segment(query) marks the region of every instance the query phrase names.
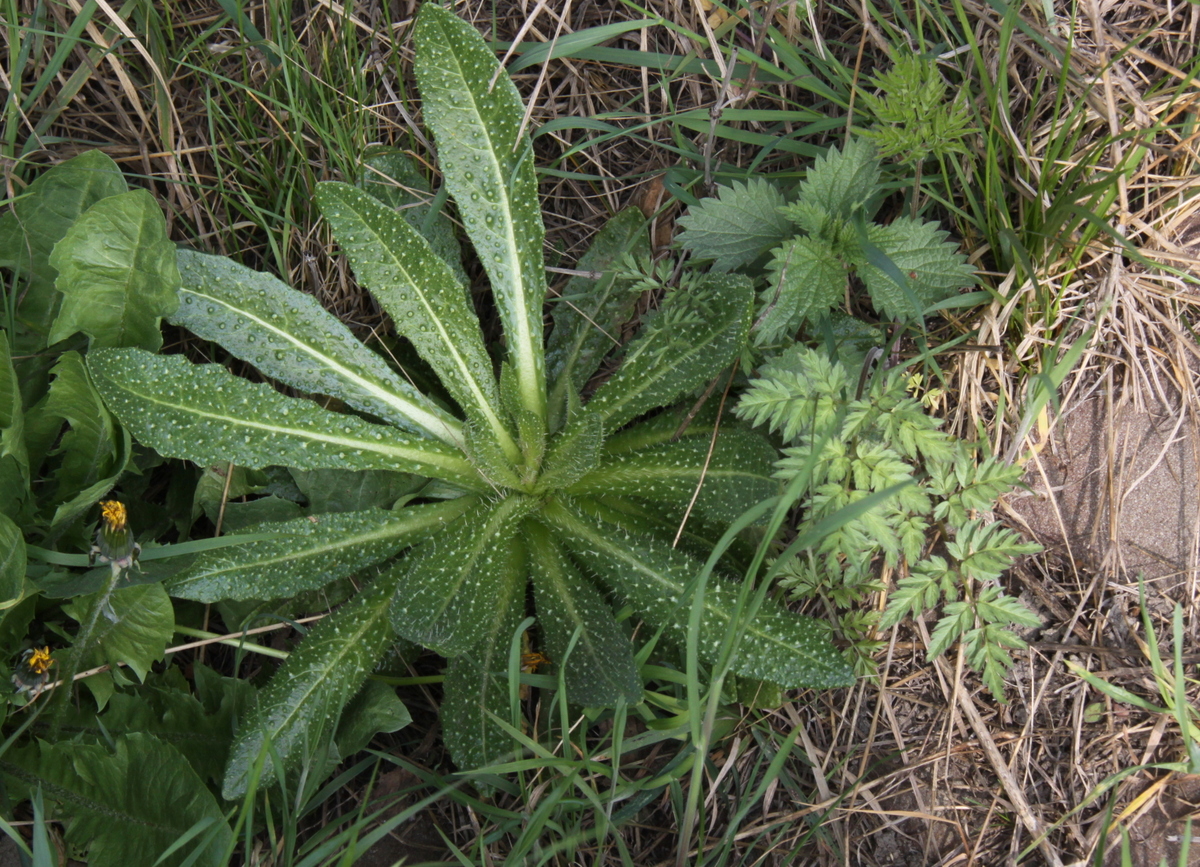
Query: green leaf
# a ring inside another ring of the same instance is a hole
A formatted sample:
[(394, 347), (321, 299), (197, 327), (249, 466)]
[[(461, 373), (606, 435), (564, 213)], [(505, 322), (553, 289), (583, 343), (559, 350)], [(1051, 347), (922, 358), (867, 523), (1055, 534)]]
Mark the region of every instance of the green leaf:
[[(683, 647), (687, 637), (688, 586), (700, 570), (701, 564), (656, 539), (620, 532), (557, 500), (542, 512), (544, 519), (559, 532), (575, 558), (633, 604), (634, 608), (676, 644)], [(841, 655), (828, 643), (824, 627), (812, 619), (790, 613), (768, 600), (748, 625), (732, 666), (736, 673), (777, 683), (787, 688), (847, 686), (853, 682), (853, 672)], [(738, 590), (735, 584), (715, 576), (707, 581), (698, 644), (699, 656), (709, 662), (735, 618)]]
[(872, 224), (867, 225), (867, 238), (888, 259), (895, 270), (883, 268), (869, 259), (858, 264), (858, 273), (866, 285), (876, 309), (894, 319), (914, 318), (912, 304), (897, 277), (897, 273), (904, 278), (908, 288), (923, 309), (952, 295), (959, 289), (976, 285), (975, 269), (967, 263), (956, 243), (948, 240), (949, 234), (941, 229), (936, 222), (924, 222), (901, 216), (887, 226)]
[(538, 482), (538, 491), (551, 491), (567, 487), (581, 478), (598, 464), (603, 443), (603, 421), (593, 412), (581, 411), (573, 417), (562, 431), (552, 439), (543, 466)]
[(7, 333), (0, 330), (0, 423), (0, 461), (9, 456), (19, 469), (23, 482), (19, 487), (26, 489), (30, 480), (30, 462), (25, 440), (25, 421), (19, 384), (12, 362), (10, 346)]
[(683, 230), (677, 239), (681, 246), (703, 260), (713, 260), (712, 269), (721, 272), (730, 271), (753, 262), (766, 251), (785, 240), (792, 232), (790, 222), (779, 210), (785, 205), (784, 195), (772, 184), (763, 178), (756, 177), (744, 182), (734, 181), (732, 185), (719, 187), (715, 198), (705, 198), (678, 221)]
[(51, 251), (80, 215), (102, 199), (127, 192), (128, 187), (116, 163), (101, 151), (93, 150), (84, 153), (46, 171), (31, 183), (25, 194), (14, 203), (16, 221), (24, 235), (17, 259), (21, 273), (30, 279), (18, 309), (18, 317), (41, 334), (47, 334), (57, 312), (61, 297), (54, 287), (57, 271), (50, 263)]
[[(397, 583), (395, 573), (382, 575), (334, 613), (320, 622), (283, 664), (260, 695), (257, 706), (243, 722), (225, 771), (222, 796), (230, 801), (246, 793), (250, 775), (268, 740), (289, 772), (312, 760), (331, 738), (344, 707), (360, 689), (366, 677), (382, 657), (393, 638), (386, 615)], [(259, 786), (267, 785), (275, 779), (274, 762), (265, 760)]]
[[(854, 139), (847, 143), (843, 151), (833, 146), (822, 156), (815, 159), (799, 189), (799, 204), (814, 206), (822, 212), (840, 220), (846, 220), (861, 212), (869, 218), (869, 204), (878, 193), (880, 174), (879, 163), (874, 146), (864, 139)], [(816, 234), (818, 230), (806, 216), (813, 212), (785, 208), (785, 213), (794, 218), (799, 217), (801, 226), (808, 232)]]
[(515, 460), (516, 448), (498, 415), (499, 398), (493, 371), (476, 318), (466, 291), (428, 244), (400, 215), (362, 191), (338, 182), (322, 182), (317, 189), (317, 201), (360, 282), (368, 288), (389, 313), (398, 332), (410, 341), (424, 360), (432, 366), (446, 388), (468, 414), (484, 420), (498, 441)]
[(393, 733), (410, 724), (413, 720), (407, 708), (397, 695), (395, 687), (377, 681), (369, 680), (347, 706), (339, 723), (336, 738), (339, 753), (346, 758), (366, 748), (375, 735), (381, 733)]
[[(204, 848), (191, 864), (216, 867), (225, 863), (224, 852), (233, 845), (232, 833), (215, 798), (179, 751), (149, 734), (137, 733), (116, 737), (111, 753), (106, 745), (63, 742), (52, 744), (41, 741), (19, 752), (9, 753), (0, 765), (6, 774), (19, 780), (30, 790), (40, 786), (48, 799), (60, 805), (66, 824), (66, 841), (86, 851), (89, 867), (122, 867), (157, 864), (166, 867), (181, 866), (202, 843)], [(209, 829), (162, 860), (158, 858), (198, 823), (205, 823)]]
[(64, 295), (60, 311), (51, 328), (49, 342), (54, 343), (80, 330), (90, 336), (92, 346), (138, 346), (156, 352), (163, 344), (158, 322), (178, 306), (179, 273), (175, 260), (175, 246), (167, 236), (166, 222), (155, 198), (147, 191), (139, 189), (104, 198), (84, 212), (55, 246), (49, 262), (58, 272), (56, 288)]
[(950, 602), (945, 606), (943, 615), (938, 621), (931, 636), (926, 658), (931, 661), (941, 655), (972, 627), (974, 620), (974, 611), (969, 601)]
[(426, 121), (435, 136), (441, 168), (465, 227), (490, 278), (505, 333), (508, 356), (518, 375), (523, 406), (541, 420), (546, 418), (542, 309), (546, 290), (543, 251), (544, 236), (531, 141), (522, 131), (524, 106), (515, 87), (475, 28), (435, 3), (425, 3), (420, 10), (414, 33), (416, 58), (414, 66)]
[(305, 392), (328, 395), (410, 431), (425, 433), (448, 443), (462, 444), (461, 424), (414, 389), (380, 357), (363, 346), (339, 320), (321, 307), (314, 297), (290, 288), (271, 274), (253, 271), (227, 258), (180, 249), (177, 256), (183, 287), (179, 292), (180, 304), (170, 321), (222, 346), (270, 377)]
[(252, 533), (276, 533), (281, 537), (216, 549), (199, 556), (193, 563), (168, 581), (166, 587), (174, 597), (206, 602), (253, 599), (267, 600), (289, 597), (306, 590), (313, 590), (385, 559), (432, 534), (464, 512), (473, 498), (466, 497), (444, 502), (408, 507), (395, 513), (374, 509), (363, 511), (314, 515), (286, 522), (258, 524), (252, 528)]
[(322, 410), (310, 401), (285, 397), (266, 384), (248, 382), (229, 373), (218, 364), (194, 365), (181, 356), (154, 356), (136, 349), (94, 351), (88, 355), (88, 366), (96, 386), (107, 404), (140, 441), (165, 456), (187, 459), (205, 466), (227, 460), (253, 469), (278, 464), (302, 468), (386, 469), (442, 478), (470, 488), (483, 486), (477, 474), (457, 449), (433, 440), (418, 438), (391, 428)]
[(671, 293), (628, 348), (621, 368), (600, 388), (587, 405), (589, 411), (599, 414), (604, 421), (606, 431), (612, 432), (645, 412), (670, 403), (704, 383), (736, 358), (742, 349), (749, 326), (753, 292), (750, 281), (734, 275), (713, 275), (691, 291), (680, 288)]
[(6, 515), (0, 513), (0, 610), (6, 610), (22, 599), (26, 568), (26, 551), (23, 536), (17, 525)]
[(76, 667), (80, 670), (104, 664), (116, 667), (121, 664), (128, 665), (140, 681), (144, 680), (153, 663), (163, 658), (166, 646), (173, 636), (175, 623), (173, 608), (169, 597), (161, 585), (156, 583), (131, 586), (115, 590), (98, 613), (95, 607), (103, 603), (104, 592), (78, 597), (63, 606), (63, 610), (80, 624), (88, 624), (95, 616), (95, 627), (86, 647), (75, 647), (82, 654)]
[[(613, 617), (612, 609), (592, 584), (583, 578), (565, 558), (559, 547), (543, 526), (526, 521), (521, 532), (528, 543), (538, 622), (545, 640), (545, 648), (553, 665), (564, 668), (567, 699), (574, 703), (591, 707), (612, 707), (622, 698), (631, 705), (641, 701), (642, 682), (633, 658), (631, 641), (619, 628)], [(572, 648), (570, 643), (577, 632), (579, 636)]]
[(537, 501), (516, 494), (498, 503), (484, 502), (477, 505), (446, 529), (417, 548), (391, 571), (402, 576), (392, 609), (392, 625), (396, 632), (407, 640), (426, 646), (445, 656), (458, 655), (483, 640), (482, 631), (498, 599), (507, 597), (513, 591), (504, 584), (512, 577), (496, 564), (504, 563), (503, 551), (510, 547), (519, 521), (537, 509)]
[(761, 294), (763, 310), (756, 325), (755, 342), (760, 345), (775, 343), (794, 334), (806, 319), (820, 315), (841, 302), (847, 285), (846, 266), (824, 240), (797, 235), (776, 249), (768, 268), (768, 284)]
[(632, 316), (641, 290), (634, 281), (619, 279), (611, 269), (625, 255), (640, 256), (649, 254), (649, 241), (645, 219), (638, 208), (628, 208), (610, 219), (595, 236), (589, 249), (577, 263), (577, 269), (605, 273), (597, 279), (575, 276), (570, 279), (555, 302), (552, 313), (554, 326), (546, 346), (547, 377), (551, 384), (549, 399), (551, 430), (558, 430), (566, 420), (569, 397), (580, 392), (599, 367), (604, 357), (620, 345), (618, 338), (620, 329)]
[(372, 508), (392, 508), (400, 499), (417, 493), (427, 482), (422, 476), (379, 470), (356, 471), (336, 469), (292, 470), (290, 474), (300, 491), (307, 499), (310, 512), (314, 513), (359, 511)]
[(626, 495), (669, 504), (682, 508), (686, 507), (699, 486), (696, 508), (701, 513), (721, 522), (731, 522), (752, 506), (779, 493), (779, 483), (771, 477), (773, 460), (777, 457), (774, 447), (757, 434), (732, 428), (721, 431), (713, 445), (710, 438), (691, 437), (630, 453), (608, 457), (602, 465), (569, 488), (571, 495)]

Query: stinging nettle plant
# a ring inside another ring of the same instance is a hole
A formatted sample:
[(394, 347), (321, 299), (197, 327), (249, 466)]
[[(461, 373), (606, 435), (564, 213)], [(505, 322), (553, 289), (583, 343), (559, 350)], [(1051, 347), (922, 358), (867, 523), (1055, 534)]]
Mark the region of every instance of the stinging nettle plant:
[[(642, 686), (629, 639), (614, 618), (607, 594), (624, 601), (675, 645), (685, 643), (690, 603), (686, 591), (703, 562), (670, 541), (703, 477), (695, 510), (708, 527), (722, 525), (779, 489), (769, 474), (774, 451), (758, 434), (729, 427), (708, 456), (715, 420), (695, 423), (677, 436), (678, 416), (655, 411), (691, 394), (739, 356), (751, 324), (753, 288), (741, 277), (718, 274), (670, 293), (627, 347), (615, 372), (585, 403), (579, 394), (614, 346), (608, 335), (630, 316), (636, 296), (614, 277), (571, 280), (545, 342), (543, 233), (529, 138), (521, 134), (522, 100), (477, 32), (446, 10), (428, 3), (419, 12), (415, 32), (417, 80), (448, 190), (488, 275), (506, 339), (498, 377), (465, 286), (448, 263), (406, 218), (365, 190), (334, 181), (320, 185), (316, 200), (359, 281), (371, 291), (441, 382), (437, 400), (417, 390), (308, 296), (224, 258), (180, 251), (181, 304), (171, 320), (224, 347), (272, 379), (305, 393), (333, 397), (348, 409), (343, 414), (237, 377), (220, 366), (130, 349), (92, 352), (88, 368), (108, 405), (139, 439), (163, 454), (199, 462), (428, 476), (425, 495), (402, 507), (332, 513), (253, 527), (276, 536), (205, 554), (167, 581), (173, 596), (203, 601), (287, 597), (382, 563), (384, 571), (305, 639), (266, 688), (231, 754), (224, 781), (225, 797), (240, 796), (266, 739), (290, 768), (312, 754), (397, 634), (448, 656), (443, 709), (447, 742), (459, 766), (475, 767), (509, 751), (510, 740), (495, 718), (506, 718), (510, 648), (523, 621), (530, 582), (543, 650), (561, 670), (570, 700), (595, 707), (640, 701)], [(852, 673), (816, 623), (768, 602), (745, 628), (733, 671), (788, 687), (845, 685)], [(723, 634), (737, 622), (738, 585), (713, 576), (707, 583), (699, 632), (700, 658), (714, 659)], [(579, 267), (597, 271), (644, 242), (642, 218), (628, 211), (606, 225)]]

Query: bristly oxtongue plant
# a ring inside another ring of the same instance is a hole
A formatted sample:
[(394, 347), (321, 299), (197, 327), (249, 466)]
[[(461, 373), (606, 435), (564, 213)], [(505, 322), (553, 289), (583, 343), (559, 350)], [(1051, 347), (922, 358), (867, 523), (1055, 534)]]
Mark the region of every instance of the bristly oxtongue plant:
[[(240, 796), (266, 738), (289, 767), (312, 755), (397, 634), (446, 655), (444, 717), (447, 742), (459, 766), (476, 767), (510, 751), (512, 742), (493, 716), (507, 717), (509, 649), (525, 615), (530, 580), (543, 650), (562, 670), (569, 700), (594, 707), (641, 700), (642, 686), (629, 639), (618, 625), (605, 595), (623, 600), (670, 641), (683, 645), (691, 603), (685, 594), (703, 561), (671, 545), (673, 531), (703, 477), (695, 509), (708, 528), (779, 492), (769, 473), (774, 449), (756, 435), (733, 428), (721, 432), (709, 457), (714, 418), (676, 435), (676, 413), (638, 420), (690, 394), (737, 358), (750, 326), (754, 290), (743, 278), (720, 275), (669, 294), (625, 350), (619, 368), (585, 404), (578, 393), (599, 367), (634, 300), (623, 283), (575, 278), (554, 310), (554, 331), (543, 343), (543, 230), (528, 136), (521, 136), (520, 96), (478, 33), (450, 12), (427, 3), (415, 24), (416, 70), (426, 121), (435, 136), (443, 178), (488, 275), (507, 340), (498, 377), (465, 287), (454, 270), (407, 218), (363, 189), (331, 181), (320, 186), (316, 200), (354, 270), (445, 388), (440, 401), (420, 393), (308, 296), (224, 258), (180, 251), (180, 308), (173, 321), (224, 347), (266, 375), (301, 392), (333, 397), (348, 410), (342, 414), (234, 376), (223, 367), (132, 349), (94, 351), (87, 358), (105, 401), (138, 438), (161, 453), (201, 463), (416, 474), (431, 480), (422, 495), (397, 508), (325, 513), (253, 528), (275, 535), (202, 555), (167, 583), (173, 596), (202, 601), (283, 598), (381, 563), (383, 572), (308, 635), (265, 689), (229, 760), (223, 794)], [(733, 671), (788, 687), (845, 685), (851, 672), (816, 623), (767, 602), (744, 628)], [(698, 635), (700, 658), (712, 657), (734, 615), (738, 585), (714, 576), (707, 581)], [(604, 228), (581, 267), (596, 270), (644, 241), (641, 216), (626, 212)], [(414, 221), (434, 238), (438, 214)]]

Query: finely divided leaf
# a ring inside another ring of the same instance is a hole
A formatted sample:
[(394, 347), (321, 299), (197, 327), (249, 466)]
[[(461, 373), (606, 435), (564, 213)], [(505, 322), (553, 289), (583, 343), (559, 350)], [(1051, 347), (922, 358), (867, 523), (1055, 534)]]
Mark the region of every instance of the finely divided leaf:
[(807, 318), (819, 315), (841, 302), (846, 288), (846, 267), (824, 240), (796, 235), (775, 250), (767, 271), (768, 285), (761, 293), (762, 309), (757, 322), (754, 338), (757, 345), (771, 344), (792, 336)]
[(678, 221), (684, 230), (678, 237), (678, 242), (700, 259), (713, 260), (712, 270), (726, 272), (751, 263), (766, 251), (783, 241), (792, 233), (789, 221), (779, 210), (785, 203), (783, 193), (763, 178), (753, 178), (746, 182), (735, 181), (731, 186), (719, 188), (716, 198), (705, 198)]
[[(384, 574), (330, 616), (320, 622), (284, 663), (260, 695), (257, 707), (243, 723), (226, 767), (222, 795), (229, 801), (246, 793), (248, 779), (268, 740), (289, 772), (313, 758), (333, 735), (342, 711), (394, 639), (386, 616), (396, 585), (395, 575)], [(267, 757), (259, 785), (267, 785), (275, 778), (274, 763)]]
[(102, 199), (82, 214), (55, 247), (49, 261), (58, 272), (56, 287), (64, 296), (48, 340), (53, 344), (80, 330), (92, 337), (91, 346), (138, 346), (155, 352), (162, 346), (159, 321), (177, 308), (180, 277), (175, 260), (175, 246), (167, 236), (166, 222), (158, 204), (148, 191), (139, 189)]
[(534, 170), (532, 142), (521, 130), (524, 107), (515, 87), (475, 28), (435, 3), (425, 3), (419, 12), (414, 37), (417, 53), (415, 69), (426, 122), (434, 134), (447, 187), (453, 195), (465, 227), (490, 278), (505, 333), (509, 359), (516, 369), (524, 407), (540, 419), (546, 419), (542, 308), (546, 290), (543, 254), (544, 232)]
[(600, 415), (609, 433), (646, 412), (670, 403), (704, 383), (736, 358), (743, 346), (750, 324), (753, 290), (749, 280), (735, 275), (712, 275), (694, 289), (676, 289), (647, 322), (639, 336), (627, 348), (621, 368), (600, 388), (587, 405), (588, 410)]
[(167, 581), (166, 586), (172, 596), (204, 602), (253, 599), (268, 600), (294, 596), (301, 591), (319, 589), (332, 581), (379, 562), (438, 531), (446, 523), (460, 516), (474, 498), (464, 497), (444, 502), (406, 507), (396, 513), (375, 509), (356, 512), (329, 513), (282, 522), (256, 524), (252, 533), (276, 533), (279, 537), (216, 549), (199, 556), (193, 563)]
[(363, 346), (337, 318), (322, 308), (314, 297), (290, 288), (273, 275), (251, 270), (225, 257), (180, 250), (177, 257), (183, 285), (178, 311), (169, 319), (204, 339), (215, 341), (268, 376), (302, 391), (332, 396), (363, 412), (369, 413), (411, 431), (420, 432), (453, 444), (461, 443), (461, 423), (437, 407), (388, 366), (383, 359)]
[(304, 469), (331, 468), (397, 470), (445, 479), (467, 487), (481, 487), (482, 482), (458, 449), (436, 441), (407, 434), (390, 427), (371, 424), (356, 417), (328, 412), (309, 401), (283, 396), (268, 385), (239, 379), (217, 364), (194, 365), (181, 356), (155, 356), (137, 349), (100, 350), (89, 354), (88, 365), (97, 388), (108, 405), (139, 440), (165, 456), (182, 458), (206, 465), (228, 460), (253, 469), (278, 464)]

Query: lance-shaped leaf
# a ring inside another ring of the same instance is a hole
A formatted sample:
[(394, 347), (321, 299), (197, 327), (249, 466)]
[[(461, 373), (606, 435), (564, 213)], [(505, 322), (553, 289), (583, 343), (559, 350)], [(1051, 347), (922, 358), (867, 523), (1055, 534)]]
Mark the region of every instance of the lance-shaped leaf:
[(177, 254), (182, 283), (179, 308), (170, 320), (206, 340), (215, 341), (268, 376), (302, 391), (332, 396), (361, 411), (369, 413), (411, 431), (421, 432), (453, 444), (462, 444), (461, 424), (426, 398), (389, 367), (383, 359), (363, 346), (337, 318), (322, 308), (314, 297), (290, 288), (273, 275), (252, 270), (224, 257), (183, 250)]
[(720, 431), (714, 444), (710, 438), (694, 436), (631, 453), (609, 457), (602, 465), (569, 488), (568, 492), (575, 495), (626, 495), (686, 507), (699, 486), (695, 506), (698, 511), (718, 521), (731, 522), (747, 509), (779, 492), (779, 482), (772, 478), (772, 462), (777, 456), (775, 449), (763, 438), (753, 433), (734, 428)]
[(603, 273), (597, 278), (574, 276), (569, 280), (554, 304), (553, 312), (554, 328), (547, 343), (546, 354), (547, 377), (551, 384), (549, 402), (552, 430), (557, 430), (565, 419), (570, 392), (579, 393), (599, 367), (602, 359), (621, 344), (618, 337), (622, 325), (629, 320), (640, 293), (633, 281), (619, 279), (609, 270), (624, 254), (641, 255), (648, 253), (649, 243), (645, 219), (638, 208), (628, 208), (610, 219), (595, 237), (589, 249), (577, 263), (576, 269)]
[(504, 328), (509, 357), (517, 372), (523, 406), (540, 419), (546, 419), (542, 307), (545, 299), (544, 236), (530, 137), (521, 133), (524, 107), (515, 87), (475, 28), (435, 3), (425, 3), (419, 12), (414, 38), (417, 54), (414, 66), (421, 95), (424, 114), (438, 146), (439, 163), (467, 231), (490, 278)]
[(139, 349), (92, 351), (87, 360), (95, 385), (109, 407), (142, 443), (169, 457), (179, 457), (204, 465), (225, 461), (252, 468), (283, 464), (301, 469), (335, 468), (396, 470), (445, 479), (464, 486), (482, 489), (483, 483), (460, 452), (454, 447), (349, 416), (331, 413), (306, 400), (285, 397), (266, 384), (249, 382), (234, 376), (217, 364), (193, 365), (181, 356), (154, 356)]
[(524, 587), (524, 576), (514, 577), (505, 567), (505, 551), (512, 545), (518, 522), (536, 509), (536, 500), (517, 495), (497, 503), (481, 503), (444, 531), (425, 542), (392, 570), (403, 575), (392, 609), (392, 623), (396, 632), (404, 638), (431, 648), (445, 656), (459, 655), (481, 641), (497, 600), (513, 592), (506, 584), (515, 580)]
[(736, 358), (743, 345), (749, 328), (753, 294), (751, 283), (744, 278), (730, 275), (714, 275), (690, 290), (681, 288), (669, 295), (628, 348), (621, 367), (597, 392), (587, 406), (603, 418), (606, 430), (611, 432), (645, 412), (668, 404), (701, 385)]
[(195, 562), (169, 580), (166, 587), (172, 596), (204, 602), (253, 599), (266, 600), (292, 596), (303, 591), (317, 589), (336, 579), (382, 561), (407, 546), (424, 539), (461, 514), (475, 500), (470, 496), (449, 501), (408, 507), (396, 513), (377, 509), (316, 515), (295, 520), (254, 525), (252, 533), (276, 533), (278, 537), (213, 550), (198, 557)]
[(160, 318), (174, 311), (178, 304), (179, 273), (175, 261), (175, 246), (167, 236), (166, 222), (157, 202), (148, 191), (140, 189), (105, 198), (83, 213), (54, 248), (49, 263), (59, 272), (55, 286), (63, 295), (62, 306), (49, 335), (52, 344), (80, 330), (92, 337), (91, 346), (139, 346), (156, 352), (161, 347)]
[(503, 758), (515, 747), (512, 737), (494, 719), (510, 720), (510, 692), (507, 674), (510, 649), (516, 632), (523, 620), (526, 577), (523, 546), (515, 540), (498, 554), (494, 567), (502, 576), (499, 584), (502, 589), (482, 612), (477, 631), (478, 641), (468, 652), (449, 660), (444, 682), (444, 697), (441, 709), (446, 743), (456, 764), (461, 768), (476, 768)]
[(498, 415), (499, 398), (491, 361), (487, 354), (477, 320), (466, 292), (427, 241), (398, 214), (362, 190), (335, 181), (318, 184), (317, 200), (358, 280), (371, 291), (391, 316), (398, 332), (411, 341), (419, 354), (432, 367), (455, 400), (471, 415), (482, 420), (514, 461), (519, 453)]
[[(243, 723), (226, 768), (222, 794), (228, 801), (245, 794), (250, 773), (268, 741), (282, 760), (286, 772), (296, 768), (319, 752), (334, 733), (342, 711), (394, 639), (386, 616), (396, 585), (396, 575), (384, 574), (330, 616), (320, 622), (284, 663), (260, 695), (256, 708)], [(267, 785), (275, 778), (274, 763), (266, 759), (259, 785)]]
[[(663, 629), (666, 636), (680, 647), (686, 642), (688, 615), (693, 600), (686, 593), (701, 564), (654, 538), (619, 532), (563, 502), (555, 502), (543, 512), (544, 519), (561, 532), (574, 558), (624, 596), (648, 622)], [(732, 665), (736, 673), (777, 683), (787, 688), (847, 686), (853, 682), (853, 670), (827, 640), (827, 630), (817, 620), (790, 613), (768, 599), (751, 622), (741, 624), (745, 631)], [(698, 644), (700, 657), (710, 662), (729, 629), (733, 628), (739, 588), (727, 580), (712, 575), (705, 589)]]
[(603, 424), (599, 416), (589, 412), (583, 411), (576, 414), (562, 431), (551, 441), (538, 483), (538, 490), (552, 491), (571, 485), (595, 467), (599, 460), (603, 441)]
[[(630, 705), (641, 701), (642, 682), (633, 658), (631, 641), (621, 631), (613, 617), (612, 609), (593, 585), (581, 576), (543, 526), (527, 521), (522, 532), (531, 550), (530, 571), (533, 581), (538, 622), (545, 640), (545, 649), (553, 665), (563, 666), (567, 697), (572, 702), (587, 706), (613, 706), (623, 697)], [(577, 631), (578, 637), (568, 656), (568, 649)]]

